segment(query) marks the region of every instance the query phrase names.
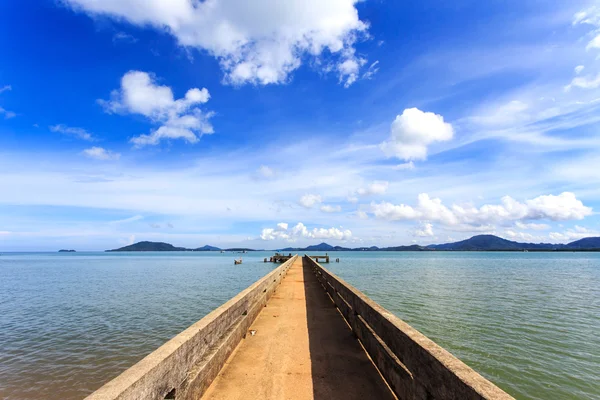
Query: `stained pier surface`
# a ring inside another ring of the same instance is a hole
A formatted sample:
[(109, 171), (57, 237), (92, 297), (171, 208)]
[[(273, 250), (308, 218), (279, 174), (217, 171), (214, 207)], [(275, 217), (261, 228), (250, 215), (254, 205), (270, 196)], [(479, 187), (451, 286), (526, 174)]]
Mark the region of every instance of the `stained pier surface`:
[(394, 399), (393, 395), (342, 317), (309, 268), (303, 267), (302, 259), (298, 258), (267, 305), (257, 317), (250, 329), (257, 332), (253, 335), (249, 333), (240, 343), (203, 397), (207, 399)]

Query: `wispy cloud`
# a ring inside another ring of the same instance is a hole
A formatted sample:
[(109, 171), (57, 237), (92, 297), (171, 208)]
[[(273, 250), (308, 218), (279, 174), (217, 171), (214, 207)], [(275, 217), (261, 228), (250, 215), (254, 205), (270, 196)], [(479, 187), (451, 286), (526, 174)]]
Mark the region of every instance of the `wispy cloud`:
[(139, 40), (138, 39), (132, 35), (124, 32), (118, 32), (113, 35), (113, 42), (118, 43), (116, 42), (127, 43), (135, 43)]
[(111, 160), (118, 160), (122, 154), (113, 152), (114, 151), (107, 150), (101, 147), (93, 147), (86, 149), (82, 152), (86, 157), (98, 160), (106, 161)]
[(140, 215), (136, 215), (131, 217), (123, 219), (111, 221), (109, 223), (114, 225), (125, 224), (138, 221), (144, 219), (144, 217)]
[(64, 124), (58, 124), (49, 127), (50, 131), (74, 137), (82, 140), (89, 141), (94, 141), (96, 140), (92, 134), (86, 130), (82, 128), (76, 127), (70, 127)]

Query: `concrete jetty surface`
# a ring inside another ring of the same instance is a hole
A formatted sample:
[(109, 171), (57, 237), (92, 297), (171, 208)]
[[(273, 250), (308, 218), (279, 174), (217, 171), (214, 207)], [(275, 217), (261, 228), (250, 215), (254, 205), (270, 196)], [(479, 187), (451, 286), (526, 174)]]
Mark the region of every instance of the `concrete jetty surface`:
[(394, 399), (392, 393), (315, 276), (308, 267), (304, 268), (302, 259), (297, 258), (276, 292), (250, 328), (255, 334), (247, 335), (229, 359), (203, 398), (215, 400), (232, 399)]
[(310, 258), (294, 256), (270, 273), (89, 396), (87, 400), (228, 399), (407, 399), (414, 400), (449, 399), (488, 399), (499, 400), (513, 398), (442, 348)]

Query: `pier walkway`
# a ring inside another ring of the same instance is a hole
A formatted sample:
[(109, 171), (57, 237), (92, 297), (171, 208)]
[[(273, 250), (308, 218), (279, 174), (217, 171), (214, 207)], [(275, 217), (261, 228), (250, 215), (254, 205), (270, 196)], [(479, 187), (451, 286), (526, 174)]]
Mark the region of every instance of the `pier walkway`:
[(297, 258), (277, 290), (250, 328), (255, 334), (248, 334), (231, 356), (203, 398), (212, 400), (237, 399), (394, 399), (393, 395), (344, 320), (308, 266), (304, 268), (302, 258)]
[(424, 400), (509, 400), (513, 398), (448, 352), (341, 279), (330, 272), (309, 256), (301, 257), (295, 255), (252, 285), (173, 338), (139, 362), (89, 396), (86, 400), (197, 400), (201, 399), (220, 400), (288, 399), (345, 400), (391, 399)]

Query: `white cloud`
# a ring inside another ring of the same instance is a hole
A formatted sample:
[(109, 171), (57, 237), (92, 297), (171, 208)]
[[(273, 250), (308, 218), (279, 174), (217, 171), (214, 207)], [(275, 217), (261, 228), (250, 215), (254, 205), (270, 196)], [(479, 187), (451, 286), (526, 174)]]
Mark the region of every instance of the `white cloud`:
[(98, 160), (117, 160), (121, 157), (120, 153), (116, 153), (103, 148), (94, 146), (90, 148), (83, 150), (83, 154), (88, 157)]
[(575, 228), (567, 230), (561, 233), (557, 232), (552, 232), (548, 235), (552, 240), (565, 242), (566, 241), (572, 241), (577, 240), (588, 237), (595, 237), (600, 236), (600, 232), (591, 230), (587, 228), (579, 226), (575, 226)]
[(5, 109), (2, 107), (0, 107), (0, 115), (4, 115), (5, 120), (6, 119), (10, 119), (15, 117), (16, 115), (16, 113)]
[(580, 66), (576, 66), (574, 70), (575, 74), (577, 74), (577, 75), (581, 73), (585, 68), (585, 66), (583, 65), (578, 65)]
[(427, 158), (427, 147), (434, 142), (445, 141), (452, 139), (454, 132), (452, 125), (445, 122), (443, 116), (428, 112), (424, 112), (416, 108), (405, 109), (402, 115), (398, 115), (391, 126), (391, 134), (389, 140), (381, 143), (380, 147), (387, 156), (392, 156), (409, 161), (410, 160), (423, 160)]
[(367, 36), (368, 25), (360, 20), (355, 4), (358, 0), (290, 0), (286, 1), (270, 0), (214, 0), (201, 2), (189, 0), (63, 0), (74, 8), (92, 15), (105, 15), (141, 26), (151, 26), (175, 36), (181, 45), (206, 51), (218, 60), (225, 75), (225, 81), (234, 84), (252, 83), (257, 84), (283, 83), (288, 81), (290, 74), (300, 66), (302, 61), (310, 57), (318, 61), (325, 56), (331, 58), (336, 68), (327, 67), (327, 63), (314, 63), (325, 66), (324, 70), (336, 70), (340, 79), (347, 86), (357, 79), (359, 68), (367, 61), (355, 55), (354, 45), (361, 36)]
[(341, 206), (337, 205), (337, 206), (328, 205), (324, 205), (320, 207), (320, 210), (327, 213), (332, 213), (341, 212)]
[(263, 165), (261, 165), (258, 169), (258, 174), (262, 177), (268, 179), (274, 178), (276, 174), (274, 169), (270, 167)]
[(586, 50), (596, 49), (600, 48), (600, 30), (597, 28), (600, 28), (600, 9), (594, 6), (586, 10), (581, 11), (575, 14), (573, 20), (573, 25), (581, 24), (592, 25), (597, 29), (593, 32), (594, 36), (588, 43), (586, 47)]
[(430, 223), (424, 223), (420, 228), (415, 230), (414, 232), (414, 236), (423, 237), (430, 237), (434, 236), (433, 227), (434, 226)]
[(483, 116), (477, 116), (471, 117), (471, 120), (477, 123), (487, 126), (499, 127), (506, 126), (513, 126), (519, 123), (524, 123), (530, 120), (532, 116), (529, 111), (530, 107), (529, 104), (519, 100), (512, 100), (493, 108), (491, 112)]
[(144, 217), (140, 215), (136, 215), (131, 217), (119, 220), (111, 221), (110, 220), (109, 224), (124, 224), (137, 221), (142, 220)]
[(575, 87), (583, 89), (597, 89), (600, 85), (600, 74), (595, 76), (589, 75), (578, 77), (573, 78), (570, 84), (565, 87), (566, 92), (572, 89), (571, 88)]
[(596, 26), (600, 25), (600, 9), (594, 6), (576, 13), (573, 18), (573, 25), (580, 24), (587, 24)]
[(349, 230), (342, 230), (334, 227), (330, 228), (314, 228), (310, 231), (303, 223), (299, 222), (292, 228), (288, 228), (288, 223), (279, 223), (276, 228), (266, 228), (262, 230), (260, 237), (261, 239), (266, 241), (277, 240), (284, 240), (289, 242), (293, 242), (299, 239), (322, 239), (345, 240), (352, 238), (352, 232)]
[(371, 211), (376, 218), (384, 219), (393, 221), (396, 220), (412, 220), (420, 218), (420, 213), (410, 206), (405, 205), (403, 204), (397, 205), (387, 202), (382, 202), (378, 204), (371, 202)]
[(598, 34), (590, 41), (586, 47), (586, 50), (596, 49), (600, 48), (600, 34)]
[[(565, 192), (557, 196), (553, 195), (543, 195), (521, 203), (508, 196), (503, 197), (500, 204), (484, 205), (480, 207), (454, 205), (450, 208), (445, 206), (439, 198), (431, 198), (425, 193), (418, 195), (418, 204), (414, 207), (402, 204), (396, 205), (387, 202), (371, 203), (371, 212), (378, 218), (392, 221), (405, 220), (415, 220), (439, 222), (446, 226), (464, 226), (479, 227), (497, 223), (504, 224), (515, 221), (547, 219), (555, 221), (574, 220), (580, 220), (592, 214), (592, 209), (587, 207), (570, 192)], [(541, 224), (536, 225), (529, 225), (527, 229), (537, 229), (546, 228)]]
[(320, 195), (310, 194), (306, 194), (301, 197), (299, 201), (300, 205), (306, 208), (312, 208), (313, 206), (322, 202), (322, 199)]
[(210, 100), (210, 95), (207, 89), (192, 88), (187, 91), (185, 97), (175, 100), (171, 87), (158, 85), (152, 75), (146, 72), (138, 71), (129, 71), (122, 77), (120, 90), (111, 91), (111, 100), (98, 100), (107, 113), (139, 114), (148, 118), (154, 123), (162, 125), (150, 134), (145, 134), (132, 138), (131, 142), (137, 147), (148, 145), (155, 145), (164, 139), (182, 139), (190, 143), (196, 143), (202, 134), (211, 134), (215, 131), (209, 121), (213, 114), (212, 112), (204, 112), (198, 107)]
[(415, 168), (413, 161), (409, 161), (409, 162), (396, 165), (397, 166), (391, 167), (395, 170), (414, 170)]
[(389, 182), (385, 181), (375, 181), (364, 188), (360, 188), (355, 192), (361, 196), (380, 195), (385, 194), (389, 186)]
[(363, 79), (372, 79), (375, 74), (379, 71), (379, 61), (376, 61), (372, 63), (367, 70), (363, 75)]
[(527, 242), (543, 242), (546, 238), (540, 236), (536, 236), (529, 233), (515, 231), (510, 229), (506, 229), (503, 236), (509, 239), (509, 240)]
[(48, 128), (53, 132), (54, 132), (76, 137), (76, 138), (88, 141), (94, 141), (95, 139), (91, 133), (86, 130), (82, 128), (74, 127), (70, 127), (66, 125), (62, 124), (57, 124)]
[(0, 94), (6, 91), (10, 91), (12, 90), (12, 86), (10, 85), (6, 85), (0, 88)]
[(516, 227), (520, 229), (527, 230), (535, 230), (537, 231), (546, 230), (550, 229), (550, 225), (546, 224), (532, 223), (525, 223), (518, 221), (515, 224)]
[(118, 32), (113, 35), (113, 42), (117, 43), (118, 42), (131, 43), (135, 43), (139, 40), (138, 39), (131, 35), (124, 32)]
[(368, 214), (365, 211), (359, 210), (357, 211), (356, 212), (356, 217), (364, 220), (369, 219), (369, 218)]

